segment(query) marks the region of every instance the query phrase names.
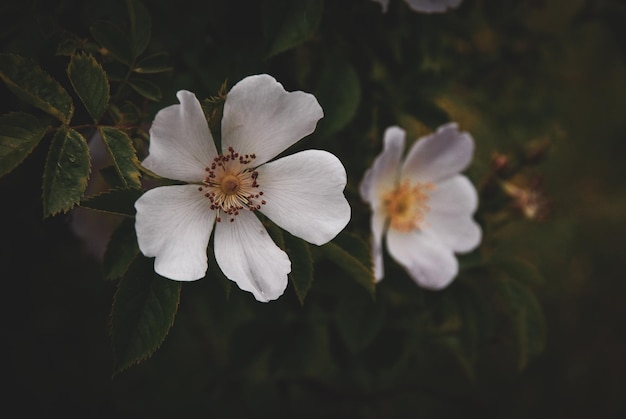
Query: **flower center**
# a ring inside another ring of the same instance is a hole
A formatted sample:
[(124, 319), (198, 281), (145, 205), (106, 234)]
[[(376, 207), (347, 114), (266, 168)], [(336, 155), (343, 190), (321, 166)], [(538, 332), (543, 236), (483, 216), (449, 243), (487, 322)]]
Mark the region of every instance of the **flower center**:
[(412, 184), (407, 180), (398, 184), (395, 189), (383, 195), (382, 199), (385, 210), (389, 217), (391, 228), (403, 232), (409, 232), (416, 229), (424, 229), (424, 220), (426, 213), (431, 209), (427, 206), (429, 197), (428, 193), (435, 189), (435, 185), (429, 182)]
[(253, 154), (249, 155), (240, 155), (229, 146), (229, 154), (221, 155), (215, 158), (209, 167), (204, 168), (207, 174), (202, 184), (198, 189), (210, 202), (210, 209), (219, 212), (215, 221), (222, 222), (221, 213), (226, 214), (232, 223), (241, 210), (257, 211), (267, 202), (261, 198), (263, 192), (259, 190), (260, 185), (257, 180), (258, 172), (246, 167), (257, 157)]

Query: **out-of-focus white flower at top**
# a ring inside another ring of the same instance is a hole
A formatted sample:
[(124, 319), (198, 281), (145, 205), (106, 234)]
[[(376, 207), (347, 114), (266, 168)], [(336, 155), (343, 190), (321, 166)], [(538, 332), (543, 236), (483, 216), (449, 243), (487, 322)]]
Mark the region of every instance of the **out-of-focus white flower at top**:
[[(405, 0), (411, 9), (418, 12), (429, 13), (443, 13), (451, 9), (457, 8), (461, 4), (462, 0)], [(389, 0), (372, 0), (381, 4), (384, 12), (386, 12), (388, 7)]]
[(207, 248), (214, 224), (214, 253), (221, 271), (242, 289), (251, 292), (259, 302), (276, 299), (284, 292), (291, 263), (286, 253), (273, 242), (255, 212), (259, 211), (288, 232), (318, 246), (332, 240), (345, 226), (350, 218), (350, 207), (342, 192), (346, 184), (346, 170), (335, 156), (325, 151), (307, 150), (272, 161), (274, 157), (313, 131), (324, 112), (314, 96), (300, 91), (287, 93), (281, 84), (268, 74), (246, 77), (232, 88), (225, 101), (221, 126), (221, 153), (218, 152), (199, 102), (193, 93), (184, 90), (177, 93), (180, 104), (170, 106), (159, 111), (151, 127), (149, 155), (141, 164), (158, 175), (188, 183), (183, 185), (163, 186), (148, 190), (136, 203), (136, 228), (140, 250), (148, 257), (155, 257), (155, 271), (162, 276), (179, 281), (192, 281), (204, 277), (208, 268)]
[(472, 218), (478, 204), (477, 192), (467, 177), (458, 174), (467, 167), (473, 156), (474, 140), (467, 132), (459, 132), (457, 123), (449, 123), (439, 128), (436, 133), (419, 139), (411, 148), (403, 162), (402, 157), (405, 146), (405, 131), (398, 127), (389, 127), (384, 134), (384, 149), (367, 171), (360, 186), (361, 198), (370, 205), (372, 212), (371, 224), (373, 256), (376, 280), (383, 279), (382, 239), (386, 232), (387, 251), (421, 287), (435, 290), (447, 287), (458, 273), (458, 262), (454, 254), (468, 252), (477, 247), (481, 240), (482, 232), (479, 226)]

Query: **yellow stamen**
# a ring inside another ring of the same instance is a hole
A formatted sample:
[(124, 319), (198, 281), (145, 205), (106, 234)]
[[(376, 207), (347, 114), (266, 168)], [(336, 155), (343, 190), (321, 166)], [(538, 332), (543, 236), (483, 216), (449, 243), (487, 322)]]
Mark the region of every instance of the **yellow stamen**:
[(424, 217), (429, 210), (427, 203), (429, 198), (428, 193), (435, 189), (435, 185), (429, 182), (411, 184), (409, 180), (405, 180), (397, 185), (395, 189), (384, 194), (382, 198), (384, 207), (390, 220), (390, 227), (401, 232), (409, 232), (415, 229), (424, 229)]

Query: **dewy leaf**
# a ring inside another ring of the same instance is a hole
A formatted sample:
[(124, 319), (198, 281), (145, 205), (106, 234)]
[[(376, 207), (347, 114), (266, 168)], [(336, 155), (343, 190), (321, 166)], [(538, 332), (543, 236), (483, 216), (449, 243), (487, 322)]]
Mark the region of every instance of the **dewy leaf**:
[(265, 2), (263, 12), (263, 25), (268, 44), (266, 56), (270, 57), (294, 47), (310, 38), (317, 29), (321, 20), (323, 9), (323, 0), (305, 0), (295, 2), (291, 0), (277, 0), (279, 1)]
[(111, 316), (111, 335), (114, 359), (114, 375), (133, 365), (145, 360), (155, 352), (164, 340), (173, 324), (178, 307), (181, 287), (180, 282), (168, 280), (156, 274), (153, 268), (153, 260), (139, 255), (135, 259), (119, 283), (114, 299)]
[(147, 80), (135, 78), (128, 81), (129, 85), (138, 93), (144, 97), (150, 100), (157, 102), (161, 100), (162, 94), (160, 88), (153, 83)]
[(132, 49), (130, 40), (123, 30), (113, 23), (108, 21), (100, 21), (93, 24), (90, 28), (91, 33), (97, 42), (111, 54), (114, 58), (128, 66), (133, 64), (135, 57)]
[(316, 96), (324, 110), (325, 117), (320, 121), (315, 133), (321, 137), (328, 136), (338, 131), (347, 125), (352, 119), (356, 113), (360, 102), (361, 93), (361, 89), (357, 73), (351, 64), (341, 57), (329, 57), (325, 61), (318, 84)]
[(140, 190), (136, 189), (113, 189), (96, 195), (90, 196), (80, 202), (80, 206), (103, 212), (129, 217), (133, 217), (136, 213), (134, 205), (135, 201), (144, 193)]
[(130, 21), (132, 46), (134, 57), (137, 57), (145, 51), (149, 43), (151, 35), (151, 25), (152, 23), (150, 15), (148, 11), (142, 3), (137, 0), (126, 0)]
[(301, 305), (303, 305), (306, 296), (311, 286), (313, 279), (313, 264), (311, 255), (308, 244), (304, 241), (285, 232), (284, 236), (285, 244), (285, 249), (291, 262), (291, 271), (289, 275), (290, 279)]
[(10, 54), (0, 54), (0, 78), (6, 83), (7, 87), (23, 101), (53, 116), (64, 124), (69, 124), (74, 111), (74, 106), (71, 98), (67, 92), (61, 85), (38, 66), (31, 61), (16, 55)]
[(72, 56), (67, 69), (67, 73), (73, 87), (79, 97), (96, 124), (99, 121), (107, 108), (110, 96), (108, 79), (102, 67), (91, 54), (80, 53)]
[(43, 190), (42, 194), (44, 217), (67, 211), (77, 203), (83, 195), (86, 187), (90, 172), (90, 159), (89, 148), (85, 139), (81, 134), (70, 128), (62, 127), (56, 133), (50, 146), (45, 166), (43, 178)]
[(25, 113), (19, 112), (15, 112), (0, 116), (0, 177), (10, 172), (22, 162), (33, 150), (44, 135), (47, 129), (35, 116)]
[(126, 272), (133, 261), (139, 252), (135, 228), (135, 219), (128, 218), (122, 221), (112, 234), (103, 257), (102, 266), (105, 279), (112, 280), (122, 277)]
[(367, 244), (359, 238), (347, 232), (342, 232), (332, 241), (318, 248), (322, 255), (336, 264), (352, 277), (358, 284), (362, 286), (374, 297), (375, 295), (375, 279), (373, 270), (373, 266)]
[(141, 188), (141, 180), (140, 182), (141, 173), (138, 167), (140, 163), (137, 157), (131, 140), (126, 133), (115, 128), (109, 127), (98, 127), (102, 140), (113, 162), (113, 164), (118, 174), (125, 184), (124, 186), (137, 189)]

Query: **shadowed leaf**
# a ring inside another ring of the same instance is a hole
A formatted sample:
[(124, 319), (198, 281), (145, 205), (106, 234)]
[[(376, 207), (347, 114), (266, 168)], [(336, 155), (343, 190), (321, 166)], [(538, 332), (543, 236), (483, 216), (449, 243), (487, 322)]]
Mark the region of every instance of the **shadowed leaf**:
[(159, 87), (153, 83), (147, 80), (135, 78), (128, 81), (128, 84), (138, 93), (144, 97), (148, 99), (156, 102), (160, 101), (162, 97), (162, 93)]
[(119, 283), (114, 299), (111, 316), (111, 326), (110, 330), (114, 357), (114, 375), (133, 365), (138, 363), (150, 357), (159, 347), (167, 335), (173, 323), (178, 307), (181, 287), (180, 282), (168, 280), (156, 274), (153, 268), (153, 259), (137, 256)]
[(108, 21), (100, 21), (93, 24), (90, 28), (91, 33), (95, 39), (102, 47), (106, 49), (109, 54), (119, 61), (130, 67), (134, 61), (134, 54), (132, 49), (130, 40), (123, 30), (113, 23)]
[(136, 212), (134, 205), (135, 201), (143, 194), (143, 191), (136, 189), (113, 189), (97, 195), (90, 196), (80, 202), (80, 206), (103, 212), (129, 217), (133, 217)]
[(0, 177), (1, 177), (13, 170), (32, 152), (46, 132), (46, 127), (42, 125), (39, 119), (30, 114), (19, 112), (15, 112), (0, 116)]
[(55, 80), (30, 60), (11, 54), (0, 54), (0, 77), (11, 91), (23, 101), (51, 115), (63, 123), (68, 124), (73, 116), (74, 106), (71, 98), (65, 89)]
[(299, 300), (302, 306), (313, 281), (313, 264), (311, 255), (308, 244), (303, 240), (295, 237), (290, 234), (284, 233), (285, 249), (291, 262), (291, 270), (289, 277)]
[(112, 234), (103, 257), (102, 267), (105, 279), (112, 280), (119, 278), (124, 275), (135, 258), (139, 253), (135, 228), (135, 220), (130, 218), (122, 221)]
[(108, 79), (103, 69), (93, 56), (83, 53), (73, 55), (67, 69), (68, 76), (74, 89), (96, 124), (105, 112), (110, 98)]
[(82, 135), (73, 129), (61, 128), (54, 136), (48, 153), (43, 176), (43, 190), (42, 194), (44, 217), (57, 214), (62, 211), (66, 212), (79, 202), (86, 188), (90, 172), (90, 159), (89, 148), (85, 139)]
[(266, 56), (270, 57), (294, 47), (310, 38), (317, 29), (321, 20), (323, 9), (323, 0), (307, 0), (295, 2), (288, 0), (281, 0), (264, 4), (263, 23), (265, 33), (268, 44)]

